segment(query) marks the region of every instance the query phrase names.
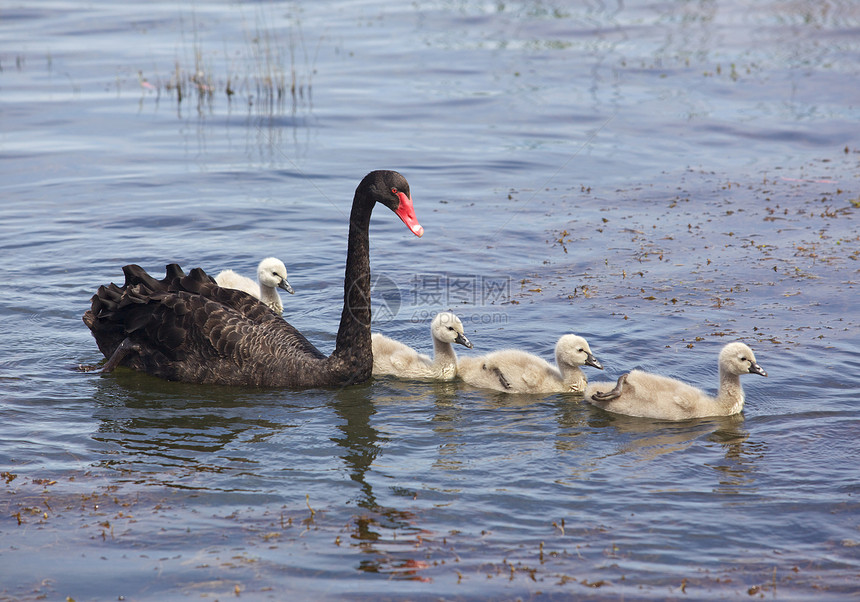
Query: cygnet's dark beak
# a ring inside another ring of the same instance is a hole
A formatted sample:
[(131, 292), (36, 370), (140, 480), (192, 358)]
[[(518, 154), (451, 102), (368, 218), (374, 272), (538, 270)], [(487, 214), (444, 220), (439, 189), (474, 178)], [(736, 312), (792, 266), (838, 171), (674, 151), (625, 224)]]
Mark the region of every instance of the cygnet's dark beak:
[(762, 376), (767, 377), (767, 373), (761, 366), (754, 362), (752, 362), (749, 369), (749, 373), (757, 374)]
[(455, 342), (464, 346), (471, 349), (473, 347), (471, 343), (467, 337), (463, 333), (458, 333), (454, 341)]
[(286, 279), (282, 279), (280, 283), (279, 282), (278, 287), (284, 290), (290, 294), (294, 294), (294, 290), (293, 289)]
[(602, 364), (590, 353), (587, 353), (585, 364), (602, 370), (603, 368)]

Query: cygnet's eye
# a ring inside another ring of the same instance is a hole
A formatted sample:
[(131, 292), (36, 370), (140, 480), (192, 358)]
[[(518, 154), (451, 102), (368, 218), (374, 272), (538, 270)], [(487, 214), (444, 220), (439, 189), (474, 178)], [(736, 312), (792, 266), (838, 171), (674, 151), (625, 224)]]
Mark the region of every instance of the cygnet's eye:
[(455, 329), (451, 326), (449, 326), (447, 327), (449, 331), (453, 331)]

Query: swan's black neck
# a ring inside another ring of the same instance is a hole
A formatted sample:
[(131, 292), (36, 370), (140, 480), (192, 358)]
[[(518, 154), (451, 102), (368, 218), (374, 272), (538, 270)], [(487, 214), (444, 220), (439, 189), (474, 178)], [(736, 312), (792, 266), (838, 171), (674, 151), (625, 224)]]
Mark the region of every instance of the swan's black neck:
[(369, 378), (372, 368), (371, 327), (371, 284), (369, 254), (369, 224), (374, 202), (366, 197), (367, 191), (361, 187), (356, 192), (351, 210), (344, 284), (344, 306), (337, 336), (335, 350), (330, 358), (336, 371), (344, 371), (344, 375), (349, 382), (361, 382)]

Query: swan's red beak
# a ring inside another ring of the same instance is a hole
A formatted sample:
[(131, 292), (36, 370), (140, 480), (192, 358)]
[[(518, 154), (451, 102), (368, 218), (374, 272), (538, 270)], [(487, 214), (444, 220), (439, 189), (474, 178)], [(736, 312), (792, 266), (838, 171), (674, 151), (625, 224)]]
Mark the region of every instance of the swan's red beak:
[(416, 236), (421, 237), (424, 232), (423, 227), (419, 224), (416, 216), (414, 210), (412, 199), (402, 192), (397, 192), (400, 201), (397, 209), (395, 212), (398, 216)]

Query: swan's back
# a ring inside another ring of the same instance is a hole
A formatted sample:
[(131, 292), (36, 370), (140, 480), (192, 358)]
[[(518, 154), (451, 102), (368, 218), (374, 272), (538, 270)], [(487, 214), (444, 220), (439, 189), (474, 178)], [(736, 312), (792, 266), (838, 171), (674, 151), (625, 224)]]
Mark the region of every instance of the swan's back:
[[(92, 332), (102, 353), (109, 359), (126, 338), (135, 345), (135, 352), (129, 354), (121, 361), (122, 365), (167, 379), (194, 383), (237, 384), (264, 386), (316, 386), (325, 367), (318, 366), (325, 357), (298, 331), (274, 313), (264, 304), (243, 292), (220, 287), (201, 268), (194, 269), (186, 276), (176, 264), (170, 264), (163, 280), (154, 279), (138, 266), (130, 265), (123, 268), (127, 280), (121, 288), (113, 284), (100, 287), (83, 319)], [(307, 370), (309, 362), (320, 370)]]

